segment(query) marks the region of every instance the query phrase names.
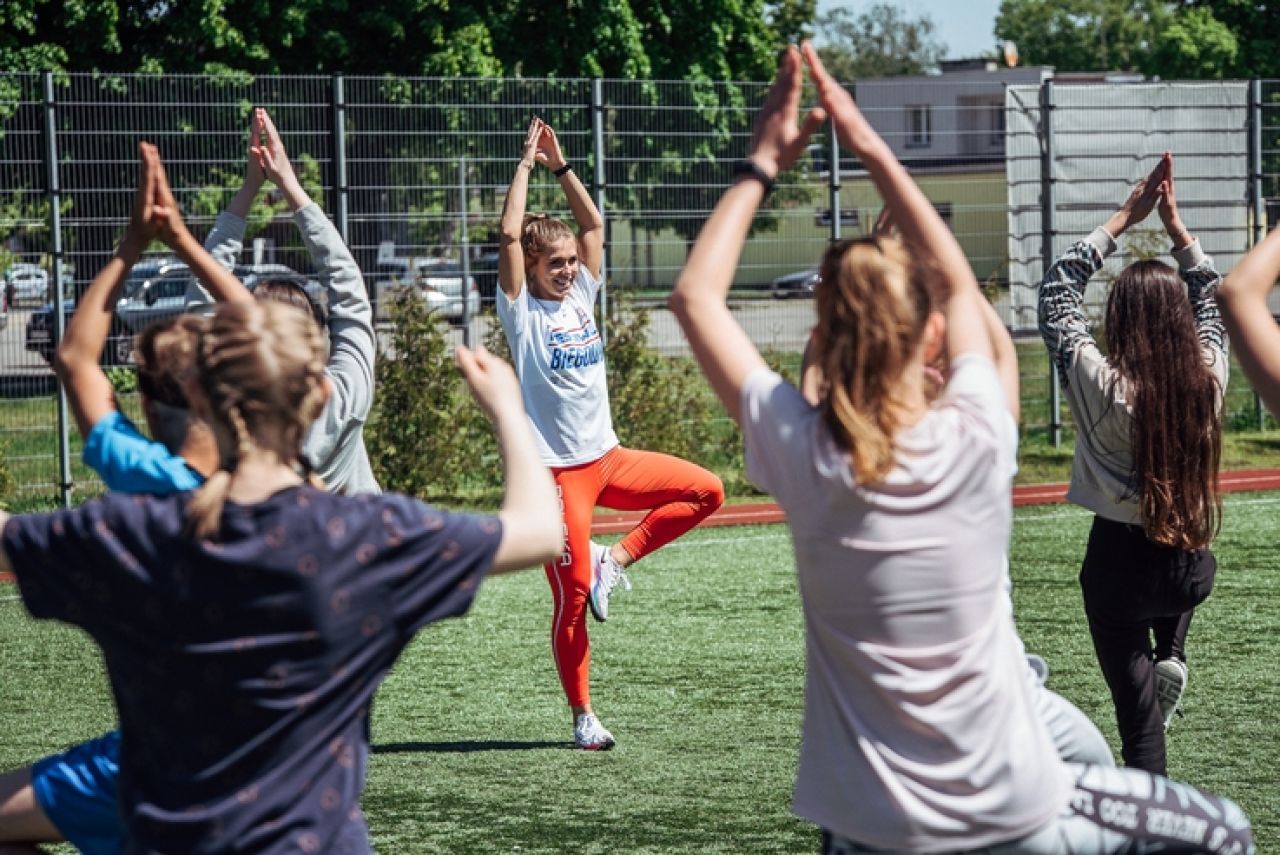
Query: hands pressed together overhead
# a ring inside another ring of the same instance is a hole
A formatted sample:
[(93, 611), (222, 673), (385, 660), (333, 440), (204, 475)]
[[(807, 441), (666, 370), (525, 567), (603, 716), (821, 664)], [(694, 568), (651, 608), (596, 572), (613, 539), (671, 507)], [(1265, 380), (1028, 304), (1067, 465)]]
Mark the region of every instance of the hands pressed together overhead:
[(158, 239), (173, 249), (190, 235), (182, 218), (180, 209), (168, 181), (167, 175), (157, 149), (152, 143), (141, 142), (139, 146), (139, 177), (133, 208), (122, 246), (122, 251), (130, 252), (136, 257), (142, 253), (150, 242)]
[(1152, 171), (1137, 183), (1125, 201), (1104, 226), (1108, 233), (1115, 237), (1147, 218), (1153, 210), (1158, 211), (1162, 223), (1175, 248), (1181, 250), (1192, 243), (1192, 237), (1181, 220), (1176, 201), (1172, 154), (1166, 151)]
[(535, 115), (531, 120), (522, 149), (521, 163), (531, 169), (536, 164), (541, 164), (555, 171), (567, 165), (559, 141), (553, 128), (539, 117)]

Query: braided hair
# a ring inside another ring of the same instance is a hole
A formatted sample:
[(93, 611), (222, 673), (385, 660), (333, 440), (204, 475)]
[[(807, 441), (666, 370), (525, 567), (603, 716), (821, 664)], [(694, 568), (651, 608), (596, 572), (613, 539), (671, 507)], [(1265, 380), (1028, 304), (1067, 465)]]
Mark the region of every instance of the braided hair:
[(283, 461), (298, 464), (312, 483), (322, 487), (301, 456), (301, 445), (306, 433), (322, 409), (326, 396), (324, 382), (325, 353), (321, 332), (307, 312), (287, 304), (269, 300), (220, 304), (201, 335), (197, 355), (200, 383), (224, 465), (196, 493), (188, 508), (189, 520), (197, 537), (211, 537), (218, 529), (222, 512), (238, 462), (254, 449), (274, 452)]

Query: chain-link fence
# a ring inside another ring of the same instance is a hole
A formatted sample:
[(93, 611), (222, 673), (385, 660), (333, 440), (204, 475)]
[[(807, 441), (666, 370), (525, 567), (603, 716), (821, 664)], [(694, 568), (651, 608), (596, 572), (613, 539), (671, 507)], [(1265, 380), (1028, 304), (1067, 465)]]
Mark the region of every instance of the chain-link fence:
[[(555, 128), (566, 153), (604, 212), (608, 226), (604, 301), (622, 293), (652, 308), (649, 343), (664, 356), (688, 357), (686, 345), (661, 305), (694, 237), (729, 178), (730, 165), (747, 151), (751, 118), (767, 83), (289, 77), (106, 76), (102, 75), (0, 75), (0, 263), (6, 283), (0, 326), (0, 447), (19, 490), (53, 500), (93, 477), (78, 466), (79, 440), (68, 425), (48, 360), (77, 296), (108, 258), (127, 218), (136, 176), (136, 142), (143, 138), (158, 144), (180, 203), (197, 234), (206, 229), (243, 180), (250, 110), (269, 107), (308, 191), (331, 215), (361, 264), (381, 320), (393, 290), (430, 272), (461, 284), (441, 308), (460, 338), (481, 341), (493, 325), (497, 223), (530, 115), (537, 112)], [(1165, 149), (1176, 153), (1179, 198), (1185, 219), (1226, 271), (1280, 213), (1280, 81), (1147, 84), (1052, 74), (1049, 70), (978, 67), (921, 77), (863, 81), (854, 90), (859, 102), (951, 226), (1006, 322), (1025, 343), (1024, 430), (1053, 429), (1061, 417), (1046, 361), (1034, 335), (1034, 287), (1048, 260), (1104, 220)], [(735, 276), (733, 305), (743, 326), (762, 349), (798, 354), (811, 325), (810, 274), (829, 240), (866, 233), (881, 207), (867, 174), (824, 133), (797, 169), (783, 178), (759, 216)], [(279, 263), (309, 275), (309, 260), (282, 200), (266, 195), (251, 212), (245, 263)], [(130, 337), (152, 312), (119, 310), (105, 362), (128, 365)], [(548, 171), (536, 172), (528, 208), (567, 216), (564, 200)], [(1168, 250), (1161, 235), (1139, 229), (1127, 236), (1118, 262)], [(1236, 383), (1226, 404), (1234, 425), (1258, 424), (1256, 401), (1243, 383)], [(1088, 301), (1096, 312), (1108, 277), (1101, 276)], [(148, 299), (161, 304), (165, 289), (152, 286)]]

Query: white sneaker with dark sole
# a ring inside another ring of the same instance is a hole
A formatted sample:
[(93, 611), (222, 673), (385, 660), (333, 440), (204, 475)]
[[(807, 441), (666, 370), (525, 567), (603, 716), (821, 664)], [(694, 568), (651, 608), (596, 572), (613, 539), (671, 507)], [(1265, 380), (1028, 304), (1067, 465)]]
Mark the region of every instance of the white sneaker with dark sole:
[(577, 716), (574, 729), (574, 740), (577, 747), (584, 750), (590, 751), (609, 750), (615, 745), (615, 740), (611, 733), (603, 726), (595, 715), (590, 713), (584, 713)]
[(1188, 670), (1185, 663), (1175, 658), (1170, 658), (1157, 661), (1154, 666), (1156, 694), (1164, 724), (1164, 728), (1167, 732), (1179, 708), (1181, 699), (1186, 687), (1188, 678)]
[(631, 590), (631, 584), (624, 570), (612, 557), (608, 546), (592, 543), (592, 582), (589, 594), (588, 604), (594, 618), (601, 623), (607, 620), (609, 599), (615, 588), (621, 583), (624, 590)]

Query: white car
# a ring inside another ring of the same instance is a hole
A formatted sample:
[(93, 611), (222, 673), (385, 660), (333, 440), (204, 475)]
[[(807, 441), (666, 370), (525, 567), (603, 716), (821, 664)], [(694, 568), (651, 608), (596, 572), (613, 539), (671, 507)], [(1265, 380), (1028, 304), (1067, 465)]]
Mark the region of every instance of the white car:
[(34, 263), (20, 262), (12, 265), (6, 270), (4, 276), (6, 289), (13, 303), (45, 303), (49, 298), (49, 273)]
[(391, 307), (397, 294), (407, 288), (411, 288), (421, 294), (427, 309), (454, 323), (462, 323), (465, 314), (473, 319), (480, 314), (481, 296), (475, 276), (468, 276), (465, 291), (465, 303), (462, 271), (459, 263), (448, 258), (384, 258), (379, 261), (378, 279), (375, 290), (378, 308), (377, 320), (389, 320)]

